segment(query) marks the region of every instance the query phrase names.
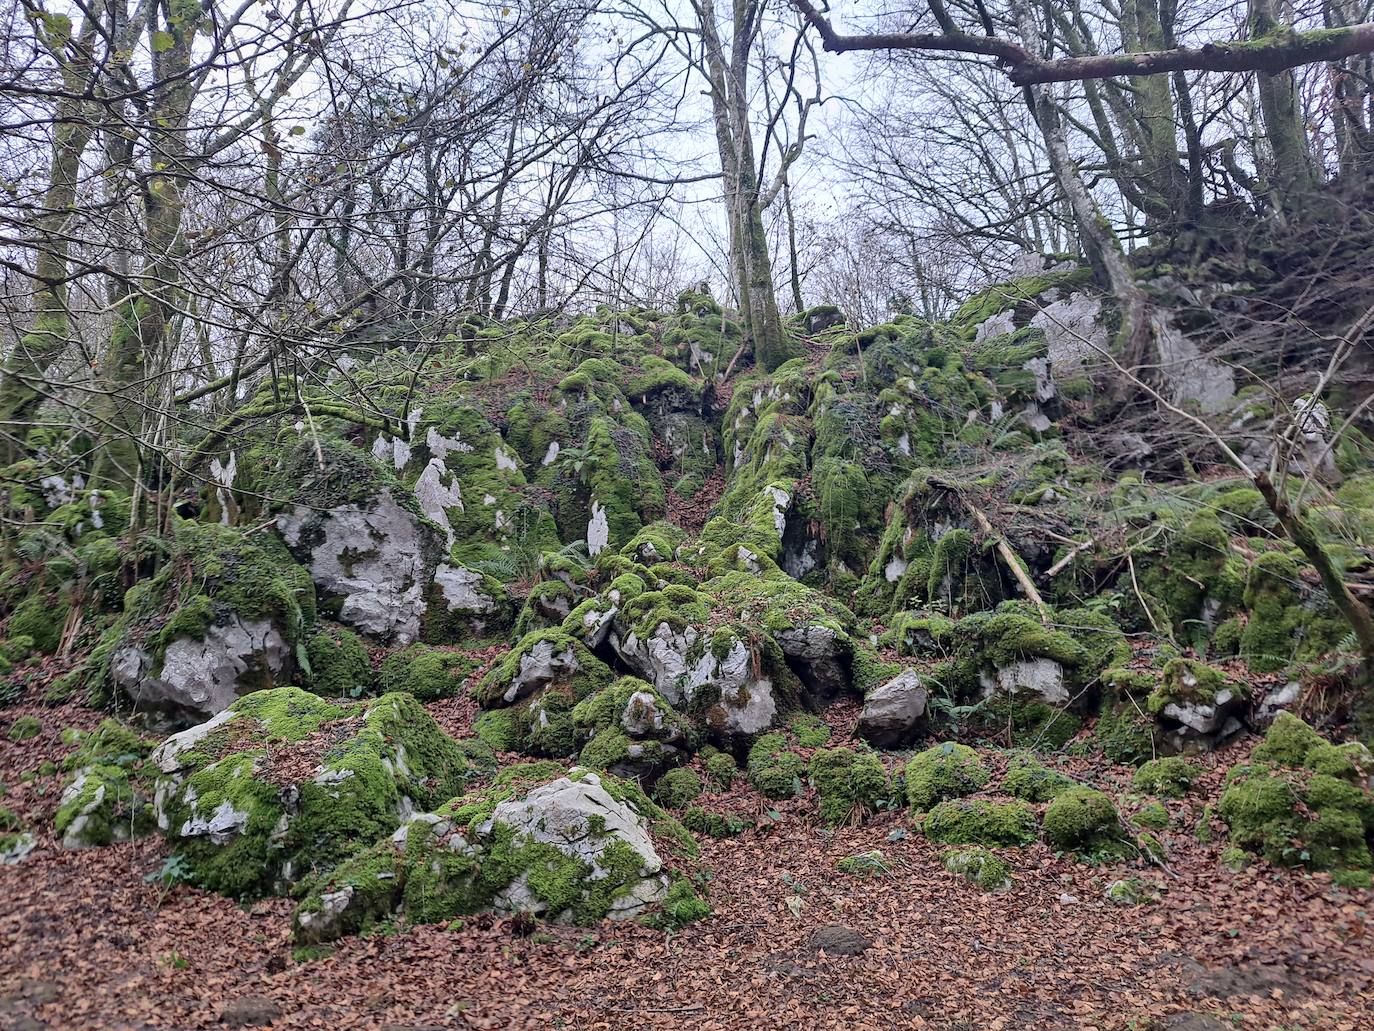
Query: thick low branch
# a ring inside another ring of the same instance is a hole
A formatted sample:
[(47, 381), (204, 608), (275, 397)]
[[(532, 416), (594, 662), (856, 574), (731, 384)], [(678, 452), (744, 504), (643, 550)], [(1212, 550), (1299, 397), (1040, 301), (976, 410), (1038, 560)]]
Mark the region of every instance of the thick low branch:
[(1306, 64), (1337, 61), (1350, 56), (1374, 52), (1374, 23), (1301, 32), (1289, 29), (1256, 39), (1208, 43), (1201, 47), (1112, 55), (1095, 55), (1043, 60), (1018, 44), (995, 37), (942, 33), (889, 33), (841, 35), (808, 0), (790, 0), (821, 37), (825, 49), (830, 52), (896, 50), (963, 53), (996, 57), (1005, 67), (1008, 78), (1017, 85), (1158, 74), (1187, 70), (1273, 73)]

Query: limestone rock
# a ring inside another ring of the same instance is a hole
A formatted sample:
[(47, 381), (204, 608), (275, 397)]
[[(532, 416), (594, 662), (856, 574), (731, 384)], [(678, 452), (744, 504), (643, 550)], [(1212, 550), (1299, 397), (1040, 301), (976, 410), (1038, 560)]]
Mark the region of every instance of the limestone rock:
[(301, 563), (306, 566), (320, 593), (340, 600), (338, 619), (380, 642), (403, 645), (417, 640), (426, 606), (425, 591), (435, 575), (444, 542), (434, 527), (397, 502), (386, 489), (367, 504), (346, 504), (320, 514), (302, 505), (280, 515), (277, 521), (282, 537)]
[(993, 674), (984, 673), (981, 677), (984, 697), (989, 697), (996, 693), (1017, 697), (1034, 696), (1050, 705), (1066, 705), (1071, 697), (1065, 681), (1065, 670), (1059, 663), (1047, 658), (1034, 658), (999, 666)]
[[(600, 776), (581, 769), (521, 792), (504, 791), (484, 819), (468, 824), (468, 814), (483, 803), (481, 794), (457, 798), (433, 813), (415, 815), (389, 838), (316, 880), (295, 914), (296, 940), (316, 943), (360, 930), (370, 921), (394, 916), (415, 923), (439, 921), (486, 910), (535, 914), (570, 923), (633, 918), (668, 897), (670, 882), (649, 832), (648, 811), (665, 815), (640, 795), (622, 785), (612, 794)], [(639, 797), (644, 813), (625, 797)]]
[(113, 681), (138, 705), (202, 719), (223, 711), (242, 694), (277, 684), (292, 667), (292, 656), (280, 628), (268, 620), (245, 620), (231, 614), (225, 624), (209, 626), (203, 638), (179, 637), (167, 645), (161, 664), (154, 669), (154, 657), (142, 647), (130, 643), (116, 650), (109, 667)]
[(914, 670), (908, 670), (871, 692), (866, 698), (857, 726), (857, 735), (879, 748), (896, 748), (911, 744), (925, 716), (928, 696), (919, 673)]

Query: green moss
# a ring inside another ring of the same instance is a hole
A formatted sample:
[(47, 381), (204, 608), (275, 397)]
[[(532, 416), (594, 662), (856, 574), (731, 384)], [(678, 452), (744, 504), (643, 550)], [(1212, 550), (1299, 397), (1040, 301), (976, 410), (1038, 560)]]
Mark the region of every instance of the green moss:
[(39, 735), (42, 730), (42, 722), (34, 715), (24, 715), (15, 720), (10, 727), (7, 735), (10, 740), (18, 742), (29, 740)]
[(1366, 788), (1324, 774), (1280, 769), (1263, 763), (1233, 768), (1217, 808), (1228, 827), (1232, 845), (1261, 855), (1275, 864), (1290, 866), (1304, 865), (1314, 869), (1370, 869), (1373, 865), (1367, 839), (1374, 830), (1374, 798)]
[(1182, 798), (1188, 791), (1199, 774), (1198, 768), (1181, 757), (1165, 757), (1146, 762), (1134, 773), (1133, 786), (1137, 791), (1166, 798)]
[(1077, 735), (1083, 726), (1081, 718), (1061, 707), (1030, 698), (1022, 699), (1000, 694), (988, 699), (970, 722), (981, 733), (995, 740), (1003, 740), (1010, 731), (1010, 743), (1015, 747), (1047, 752), (1058, 751)]
[(836, 862), (836, 868), (839, 872), (858, 877), (877, 877), (890, 872), (890, 868), (882, 852), (877, 850), (873, 850), (842, 858)]
[(59, 646), (62, 630), (70, 604), (65, 597), (58, 596), (52, 597), (41, 594), (32, 594), (19, 603), (11, 614), (5, 631), (9, 638), (26, 637), (31, 640), (33, 649), (42, 654), (53, 654)]
[(806, 764), (800, 755), (787, 749), (787, 740), (784, 734), (770, 733), (759, 737), (751, 747), (747, 764), (751, 782), (766, 797), (776, 800), (790, 798), (799, 792), (802, 780), (806, 773)]
[(789, 726), (799, 746), (805, 748), (817, 748), (822, 747), (829, 742), (832, 732), (830, 727), (818, 717), (802, 712), (791, 719)]
[(1170, 825), (1170, 817), (1167, 809), (1161, 802), (1149, 802), (1134, 813), (1133, 821), (1136, 825), (1154, 830), (1164, 830)]
[(688, 807), (683, 814), (681, 822), (685, 829), (695, 834), (705, 834), (714, 838), (726, 838), (736, 836), (752, 826), (752, 822), (747, 822), (737, 817), (724, 815), (709, 811), (699, 806)]
[(654, 797), (660, 804), (669, 809), (683, 809), (698, 798), (703, 793), (703, 784), (700, 776), (690, 769), (680, 768), (668, 771), (660, 777), (654, 788)]
[(1257, 762), (1271, 762), (1289, 766), (1299, 766), (1304, 763), (1309, 752), (1327, 742), (1304, 721), (1286, 711), (1282, 711), (1277, 716), (1267, 732), (1265, 740), (1254, 749), (1251, 757)]
[(1046, 842), (1059, 851), (1074, 853), (1091, 858), (1114, 858), (1135, 854), (1134, 844), (1129, 840), (1116, 809), (1110, 798), (1102, 792), (1085, 786), (1077, 786), (1061, 794), (1051, 802), (1044, 815), (1044, 831)]
[[(168, 796), (168, 826), (192, 829), (173, 836), (172, 849), (189, 864), (196, 882), (230, 896), (251, 896), (269, 892), (313, 871), (330, 868), (369, 843), (390, 835), (406, 807), (431, 808), (495, 765), (476, 743), (459, 744), (446, 736), (413, 696), (389, 693), (365, 705), (337, 706), (292, 687), (246, 695), (231, 707), (232, 718), (180, 759), (185, 777)], [(280, 745), (298, 744), (321, 733), (325, 734), (316, 772), (307, 779), (278, 784), (268, 774)], [(236, 833), (221, 844), (195, 829), (216, 814), (235, 814)]]
[(1217, 703), (1219, 697), (1223, 692), (1242, 693), (1243, 685), (1232, 682), (1223, 670), (1199, 661), (1180, 657), (1172, 659), (1165, 665), (1159, 685), (1146, 701), (1150, 713), (1158, 713), (1170, 704), (1210, 706)]
[(1114, 763), (1136, 765), (1151, 759), (1157, 754), (1155, 721), (1142, 711), (1142, 707), (1133, 701), (1128, 700), (1105, 705), (1099, 716), (1094, 735), (1104, 755)]
[(647, 925), (659, 929), (679, 929), (689, 924), (708, 917), (711, 913), (711, 906), (698, 896), (690, 881), (684, 878), (676, 878), (656, 911), (644, 920)]
[(154, 742), (147, 740), (114, 719), (105, 719), (91, 732), (76, 731), (73, 742), (78, 746), (62, 765), (65, 770), (74, 771), (87, 766), (112, 766), (131, 771), (137, 768), (153, 749)]
[(1019, 755), (1013, 757), (1001, 786), (1003, 792), (1028, 802), (1041, 803), (1050, 801), (1073, 786), (1075, 782), (1064, 774), (1048, 769), (1030, 756)]
[(1292, 662), (1308, 663), (1317, 661), (1332, 651), (1349, 632), (1348, 626), (1337, 615), (1329, 602), (1304, 598), (1304, 588), (1297, 563), (1285, 553), (1274, 551), (1261, 554), (1250, 566), (1244, 592), (1244, 602), (1252, 610), (1241, 636), (1240, 653), (1251, 668), (1263, 672), (1282, 670)]
[(734, 758), (728, 753), (720, 752), (709, 756), (706, 760), (705, 765), (708, 778), (715, 788), (722, 791), (729, 790), (738, 772), (738, 768)]
[(999, 893), (1010, 889), (1012, 885), (1011, 868), (999, 857), (985, 849), (977, 847), (951, 850), (943, 854), (942, 863), (946, 870), (961, 877), (970, 884), (988, 892)]
[(389, 656), (380, 666), (378, 684), (384, 692), (407, 692), (422, 701), (461, 696), (468, 679), (482, 664), (465, 653), (418, 644), (414, 644)]
[(304, 677), (305, 686), (316, 693), (333, 697), (357, 697), (372, 689), (373, 678), (370, 657), (366, 646), (359, 636), (346, 628), (332, 624), (318, 627), (306, 642), (308, 670)]
[(848, 748), (821, 749), (813, 755), (809, 767), (809, 778), (819, 795), (819, 810), (822, 821), (828, 825), (857, 824), (888, 795), (888, 780), (885, 768), (876, 754), (868, 751), (856, 751)]
[(909, 761), (905, 769), (906, 794), (909, 805), (915, 810), (924, 811), (943, 800), (962, 797), (980, 790), (989, 782), (990, 774), (976, 752), (967, 746), (952, 742), (943, 742), (923, 751)]
[(947, 844), (969, 844), (993, 846), (1025, 846), (1036, 840), (1037, 830), (1035, 811), (1023, 802), (1001, 803), (978, 799), (952, 799), (940, 803), (930, 810), (922, 823), (922, 832), (932, 841)]
[(487, 710), (480, 714), (474, 722), (474, 731), (480, 740), (497, 752), (510, 752), (519, 750), (523, 736), (519, 722), (519, 714), (513, 709)]
[(116, 766), (91, 766), (80, 771), (64, 795), (64, 801), (55, 815), (55, 830), (60, 837), (69, 838), (82, 847), (106, 845), (151, 832), (156, 822), (149, 802), (136, 793), (127, 770)]

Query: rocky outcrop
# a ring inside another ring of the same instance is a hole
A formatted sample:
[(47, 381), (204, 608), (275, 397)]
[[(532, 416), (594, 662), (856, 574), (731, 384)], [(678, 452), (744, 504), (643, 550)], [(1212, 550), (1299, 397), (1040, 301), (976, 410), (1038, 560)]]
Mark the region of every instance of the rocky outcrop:
[(533, 786), (516, 782), (453, 800), (433, 813), (413, 817), (392, 836), (313, 882), (295, 917), (295, 937), (302, 942), (324, 941), (361, 930), (385, 918), (413, 924), (442, 921), (485, 910), (528, 913), (567, 923), (588, 923), (605, 918), (616, 920), (637, 917), (669, 897), (671, 881), (650, 831), (652, 823), (671, 824), (677, 841), (695, 849), (685, 831), (633, 787), (581, 769)]
[(322, 597), (337, 605), (337, 619), (376, 640), (390, 644), (408, 644), (418, 639), (426, 606), (425, 593), (434, 576), (445, 547), (441, 534), (433, 525), (393, 497), (391, 490), (384, 490), (369, 502), (345, 504), (320, 513), (302, 505), (278, 516), (277, 525), (287, 545), (306, 568)]
[(204, 637), (182, 636), (167, 644), (160, 661), (145, 648), (132, 644), (120, 647), (111, 659), (110, 674), (114, 683), (138, 706), (170, 711), (180, 716), (205, 719), (229, 707), (243, 693), (272, 686), (289, 676), (294, 660), (280, 627), (268, 620), (245, 620), (231, 613), (224, 624), (207, 627)]
[(292, 687), (247, 695), (210, 721), (169, 738), (150, 757), (158, 776), (154, 807), (157, 824), (199, 883), (237, 898), (282, 890), (315, 868), (337, 862), (390, 832), (417, 810), (430, 808), (478, 773), (484, 761), (481, 749), (453, 742), (410, 695), (388, 694), (367, 703), (334, 704)]

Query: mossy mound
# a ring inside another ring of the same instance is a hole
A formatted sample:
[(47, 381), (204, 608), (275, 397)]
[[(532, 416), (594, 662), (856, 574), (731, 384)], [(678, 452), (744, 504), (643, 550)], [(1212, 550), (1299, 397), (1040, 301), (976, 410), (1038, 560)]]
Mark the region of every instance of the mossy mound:
[(986, 786), (991, 776), (975, 750), (967, 746), (952, 742), (944, 742), (927, 749), (911, 759), (904, 768), (907, 800), (913, 810), (923, 811), (944, 800), (970, 795)]
[(701, 795), (704, 789), (701, 778), (695, 771), (680, 768), (669, 771), (660, 777), (654, 788), (654, 799), (667, 809), (684, 809)]
[(961, 877), (970, 884), (986, 892), (1001, 893), (1009, 890), (1012, 886), (1011, 868), (1001, 858), (985, 849), (976, 847), (951, 850), (944, 854), (942, 863), (946, 870)]
[(1282, 713), (1270, 730), (1264, 743), (1256, 747), (1250, 764), (1232, 768), (1218, 806), (1219, 815), (1227, 823), (1232, 844), (1283, 866), (1306, 866), (1313, 869), (1368, 870), (1374, 866), (1369, 844), (1374, 832), (1374, 797), (1367, 785), (1374, 758), (1361, 744), (1333, 746), (1295, 716)]
[(1180, 757), (1166, 757), (1145, 762), (1134, 774), (1132, 787), (1143, 793), (1168, 798), (1181, 798), (1186, 794), (1200, 773), (1195, 765)]
[(1062, 793), (1051, 802), (1044, 815), (1043, 827), (1046, 842), (1057, 850), (1076, 854), (1089, 859), (1109, 859), (1125, 857), (1136, 853), (1111, 798), (1099, 790), (1080, 785)]
[(463, 652), (419, 644), (414, 644), (392, 654), (382, 662), (377, 679), (380, 689), (384, 692), (405, 692), (421, 701), (430, 701), (458, 696), (462, 694), (470, 677), (480, 668), (480, 662)]
[(447, 737), (411, 695), (389, 694), (367, 703), (332, 703), (293, 687), (249, 694), (213, 720), (165, 741), (152, 756), (160, 775), (157, 796), (158, 821), (198, 884), (231, 896), (255, 896), (279, 890), (340, 860), (395, 829), (405, 813), (432, 806), (492, 769), (490, 754), (474, 742), (460, 744)]
[(1031, 757), (1023, 755), (1013, 757), (1001, 785), (1001, 790), (1014, 797), (1033, 803), (1042, 803), (1050, 801), (1074, 786), (1075, 782), (1065, 775), (1044, 766)]
[(922, 832), (932, 841), (944, 844), (998, 846), (1025, 846), (1037, 839), (1037, 823), (1034, 809), (1022, 802), (1001, 803), (980, 799), (953, 799), (938, 804), (927, 813), (921, 825)]
[(308, 668), (302, 671), (302, 682), (309, 689), (322, 696), (356, 698), (373, 690), (374, 678), (369, 652), (363, 640), (351, 630), (336, 624), (320, 624), (306, 640), (305, 651)]
[(751, 747), (748, 758), (747, 767), (751, 783), (766, 797), (777, 801), (792, 797), (800, 791), (803, 779), (807, 774), (806, 761), (796, 752), (789, 750), (786, 736), (778, 732), (759, 737)]
[(871, 751), (858, 751), (847, 748), (819, 749), (812, 757), (808, 770), (810, 781), (818, 792), (820, 817), (823, 822), (831, 826), (858, 823), (887, 797), (889, 789), (887, 773), (879, 757)]

